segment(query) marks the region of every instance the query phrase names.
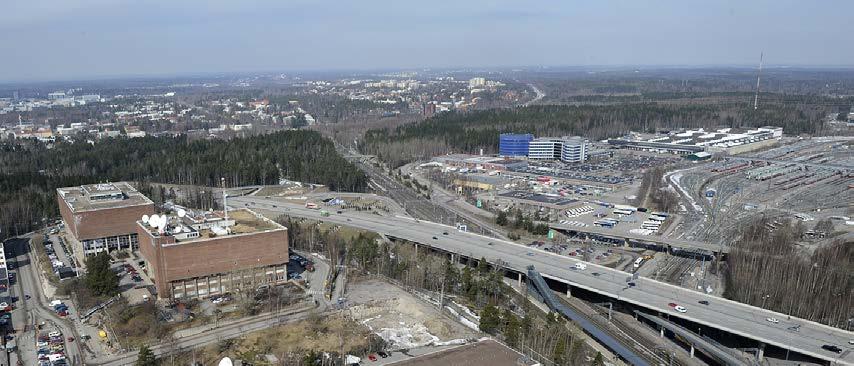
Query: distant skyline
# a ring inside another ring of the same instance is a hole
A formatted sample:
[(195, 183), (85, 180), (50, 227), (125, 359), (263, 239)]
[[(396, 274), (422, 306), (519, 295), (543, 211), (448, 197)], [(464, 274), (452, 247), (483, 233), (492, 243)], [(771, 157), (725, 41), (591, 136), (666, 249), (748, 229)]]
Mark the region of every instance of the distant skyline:
[(274, 71), (360, 70), (471, 67), (622, 65), (667, 66), (757, 65), (760, 52), (764, 52), (767, 65), (854, 66), (854, 43), (849, 18), (854, 12), (854, 1), (833, 0), (808, 2), (788, 0), (726, 1), (588, 1), (490, 2), (478, 0), (417, 3), (402, 1), (261, 1), (183, 0), (179, 1), (63, 0), (11, 0), (0, 13), (0, 42), (4, 51), (0, 61), (0, 82), (100, 79), (114, 77)]

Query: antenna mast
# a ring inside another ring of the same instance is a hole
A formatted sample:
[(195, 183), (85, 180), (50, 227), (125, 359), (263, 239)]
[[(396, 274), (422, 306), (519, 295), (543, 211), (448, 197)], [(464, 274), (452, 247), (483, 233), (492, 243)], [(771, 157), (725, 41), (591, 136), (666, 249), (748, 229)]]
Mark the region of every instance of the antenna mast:
[(754, 102), (754, 110), (758, 110), (758, 101), (760, 89), (760, 82), (761, 74), (763, 63), (764, 54), (762, 51), (760, 54), (760, 61), (759, 68), (757, 76), (756, 91)]
[(227, 194), (225, 188), (225, 178), (221, 176), (221, 184), (223, 191), (223, 210), (226, 222), (228, 220), (227, 203)]

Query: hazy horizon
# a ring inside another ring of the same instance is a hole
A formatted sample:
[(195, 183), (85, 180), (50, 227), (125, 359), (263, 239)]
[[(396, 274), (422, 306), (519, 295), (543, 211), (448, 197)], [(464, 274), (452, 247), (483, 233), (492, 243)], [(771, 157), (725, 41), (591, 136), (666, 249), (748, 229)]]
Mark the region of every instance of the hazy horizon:
[[(323, 4), (309, 1), (240, 3), (190, 0), (175, 4), (157, 0), (117, 4), (107, 0), (72, 0), (56, 4), (45, 0), (11, 3), (0, 16), (0, 34), (4, 34), (7, 57), (0, 58), (0, 83), (87, 80), (243, 73), (503, 68), (524, 67), (756, 67), (762, 51), (768, 66), (849, 68), (854, 64), (852, 38), (845, 28), (848, 15), (854, 13), (854, 2), (826, 1), (807, 4), (790, 1), (687, 3), (670, 0), (658, 2), (656, 7), (629, 1), (594, 3), (551, 1), (533, 4), (440, 1), (420, 7), (389, 1)], [(807, 5), (811, 14), (804, 15)]]

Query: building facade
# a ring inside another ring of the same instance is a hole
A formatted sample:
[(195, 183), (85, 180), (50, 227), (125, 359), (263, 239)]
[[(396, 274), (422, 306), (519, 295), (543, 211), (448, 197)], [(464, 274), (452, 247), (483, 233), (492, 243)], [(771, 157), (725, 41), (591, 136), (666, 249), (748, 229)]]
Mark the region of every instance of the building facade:
[(572, 137), (564, 138), (561, 149), (560, 156), (561, 161), (569, 163), (578, 163), (586, 161), (589, 156), (590, 144), (585, 138), (575, 136), (577, 137)]
[(155, 283), (158, 299), (202, 298), (231, 292), (252, 291), (263, 285), (273, 285), (287, 282), (288, 237), (286, 228), (247, 209), (229, 211), (229, 219), (205, 219), (209, 225), (194, 224), (190, 221), (173, 217), (165, 229), (153, 227), (148, 223), (137, 221), (136, 226), (140, 241), (140, 252), (145, 262), (145, 270)]
[(155, 214), (154, 203), (126, 182), (116, 182), (73, 187), (57, 188), (58, 206), (75, 255), (79, 258), (100, 252), (127, 249), (133, 250), (139, 247), (135, 222), (145, 215)]
[(506, 157), (521, 157), (528, 156), (529, 143), (534, 139), (532, 134), (501, 134), (499, 140), (499, 155)]
[(528, 158), (532, 160), (557, 160), (561, 159), (563, 141), (559, 139), (549, 138), (538, 138), (533, 140), (529, 143)]

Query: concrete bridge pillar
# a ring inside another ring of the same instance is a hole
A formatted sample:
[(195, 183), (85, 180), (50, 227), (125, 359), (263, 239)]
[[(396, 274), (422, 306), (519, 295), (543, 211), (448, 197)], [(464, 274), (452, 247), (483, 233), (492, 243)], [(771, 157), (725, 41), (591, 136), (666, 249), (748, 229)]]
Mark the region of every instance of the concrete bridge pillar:
[(693, 344), (691, 344), (690, 351), (690, 357), (693, 358), (694, 358), (695, 350), (695, 348)]
[(522, 287), (522, 283), (523, 277), (521, 272), (517, 274), (517, 284), (520, 288)]
[(567, 285), (566, 296), (568, 297), (572, 297), (571, 290), (571, 286), (569, 285)]
[(419, 244), (418, 246), (417, 242), (414, 246), (415, 250), (415, 259), (419, 258), (418, 257)]
[(456, 255), (454, 253), (450, 253), (450, 262), (453, 264), (457, 264), (456, 259)]
[(764, 356), (765, 345), (764, 343), (760, 343), (758, 348), (757, 355), (758, 362), (763, 362)]
[(628, 239), (624, 239), (623, 242), (623, 247), (627, 248), (631, 247), (630, 246)]
[(660, 336), (662, 339), (665, 335), (664, 334), (665, 328), (662, 326), (660, 326)]

